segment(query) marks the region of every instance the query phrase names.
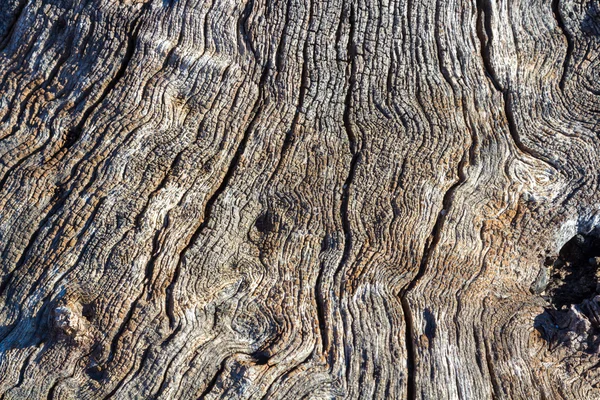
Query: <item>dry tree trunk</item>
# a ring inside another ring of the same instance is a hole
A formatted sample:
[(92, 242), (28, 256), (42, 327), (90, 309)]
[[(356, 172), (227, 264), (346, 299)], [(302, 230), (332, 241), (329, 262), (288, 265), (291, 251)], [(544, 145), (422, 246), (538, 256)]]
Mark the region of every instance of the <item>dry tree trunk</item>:
[(129, 398), (150, 399), (331, 399), (600, 399), (600, 298), (595, 298), (600, 249), (599, 141), (600, 107), (600, 3), (596, 0), (367, 0), (0, 0), (0, 393), (3, 399)]

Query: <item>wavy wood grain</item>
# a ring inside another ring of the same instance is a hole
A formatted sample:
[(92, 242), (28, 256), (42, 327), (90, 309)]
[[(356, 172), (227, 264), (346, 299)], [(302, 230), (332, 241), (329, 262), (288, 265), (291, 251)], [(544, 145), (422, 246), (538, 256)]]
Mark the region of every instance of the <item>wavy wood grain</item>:
[(599, 1), (445, 0), (224, 0), (1, 0), (0, 27), (0, 393), (3, 399), (94, 399), (117, 398), (160, 399), (328, 399), (332, 398), (425, 399), (597, 399), (600, 380), (598, 346), (590, 346), (600, 332), (598, 297), (558, 310), (543, 291), (563, 246), (577, 234), (594, 235), (599, 221), (600, 11)]

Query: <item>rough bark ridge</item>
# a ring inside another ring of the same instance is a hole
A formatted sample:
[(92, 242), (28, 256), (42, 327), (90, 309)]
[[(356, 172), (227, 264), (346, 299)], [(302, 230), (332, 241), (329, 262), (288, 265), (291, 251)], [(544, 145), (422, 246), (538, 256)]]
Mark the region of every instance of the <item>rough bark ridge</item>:
[[(599, 237), (600, 5), (597, 0), (322, 0), (0, 0), (0, 393), (3, 399), (202, 398), (599, 399), (600, 296), (595, 288)], [(582, 289), (587, 297), (564, 296)]]

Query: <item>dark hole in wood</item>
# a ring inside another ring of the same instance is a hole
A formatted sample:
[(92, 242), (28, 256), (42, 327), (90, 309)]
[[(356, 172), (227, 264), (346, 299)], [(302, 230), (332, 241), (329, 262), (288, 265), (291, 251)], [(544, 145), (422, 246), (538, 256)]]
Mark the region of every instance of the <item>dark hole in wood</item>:
[(257, 365), (266, 365), (270, 357), (269, 353), (266, 351), (257, 351), (252, 354), (252, 357)]
[(86, 371), (87, 375), (92, 379), (98, 381), (104, 379), (105, 375), (105, 370), (99, 365), (94, 365), (94, 366), (87, 368)]
[(549, 342), (551, 349), (555, 349), (559, 346), (583, 353), (596, 354), (600, 348), (600, 301), (598, 279), (600, 260), (600, 236), (597, 231), (590, 234), (578, 234), (565, 244), (556, 258), (547, 258), (537, 280), (532, 286), (532, 293), (540, 295), (548, 301), (548, 305), (543, 312), (535, 318), (534, 325), (543, 339)]
[(95, 315), (95, 309), (93, 304), (84, 304), (82, 308), (82, 316), (91, 322), (93, 319)]
[(594, 234), (586, 235), (578, 234), (565, 244), (550, 267), (548, 284), (545, 290), (548, 301), (557, 309), (579, 303), (595, 295), (598, 282), (598, 265), (600, 261), (600, 238)]
[(256, 221), (255, 224), (256, 229), (262, 233), (274, 232), (276, 224), (278, 220), (277, 216), (271, 212), (267, 211), (259, 216)]
[(429, 308), (425, 308), (424, 311), (424, 319), (426, 324), (425, 329), (425, 334), (431, 341), (436, 335), (437, 325), (433, 314)]

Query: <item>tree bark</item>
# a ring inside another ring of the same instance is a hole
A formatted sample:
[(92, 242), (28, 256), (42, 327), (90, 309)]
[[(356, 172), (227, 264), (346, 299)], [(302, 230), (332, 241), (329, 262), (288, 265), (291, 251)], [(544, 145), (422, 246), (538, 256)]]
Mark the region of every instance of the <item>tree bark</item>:
[(0, 393), (3, 399), (92, 399), (115, 398), (162, 399), (332, 399), (600, 399), (600, 297), (595, 298), (600, 248), (599, 136), (600, 116), (600, 3), (596, 0), (391, 0), (83, 0), (1, 0), (0, 25)]

